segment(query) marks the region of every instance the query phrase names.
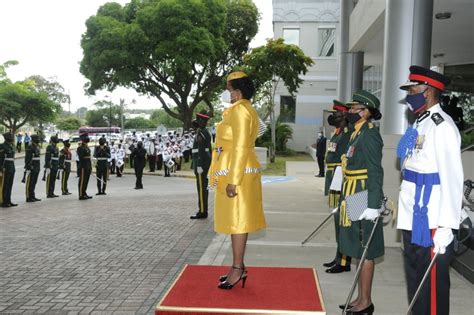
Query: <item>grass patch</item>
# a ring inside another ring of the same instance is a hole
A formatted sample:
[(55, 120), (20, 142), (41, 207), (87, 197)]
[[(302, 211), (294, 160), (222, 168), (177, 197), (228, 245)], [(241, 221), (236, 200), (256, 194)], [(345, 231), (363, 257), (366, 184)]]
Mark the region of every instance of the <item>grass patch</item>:
[(297, 152), (286, 154), (280, 154), (276, 156), (275, 163), (270, 163), (267, 158), (267, 168), (263, 171), (263, 175), (278, 176), (286, 176), (286, 161), (314, 161), (312, 157), (307, 153)]

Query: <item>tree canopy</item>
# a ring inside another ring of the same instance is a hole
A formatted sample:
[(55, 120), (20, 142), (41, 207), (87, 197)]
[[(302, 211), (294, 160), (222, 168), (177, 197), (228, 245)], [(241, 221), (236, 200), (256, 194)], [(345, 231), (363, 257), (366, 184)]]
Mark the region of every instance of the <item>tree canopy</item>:
[(59, 130), (68, 131), (77, 130), (81, 127), (83, 123), (82, 120), (76, 117), (71, 116), (64, 118), (60, 119), (56, 122), (56, 126)]
[(275, 106), (274, 98), (279, 82), (282, 81), (289, 93), (293, 96), (297, 91), (303, 81), (301, 76), (307, 73), (308, 69), (313, 63), (312, 59), (304, 54), (304, 53), (298, 46), (294, 45), (285, 44), (283, 38), (277, 39), (268, 39), (266, 45), (255, 48), (243, 58), (246, 70), (254, 79), (257, 91), (255, 99), (259, 103), (263, 103), (265, 118), (270, 115), (271, 125), (271, 144), (269, 152), (270, 160), (273, 163), (275, 159), (275, 150), (278, 145), (282, 148), (282, 145), (286, 144), (286, 137), (280, 137), (285, 138), (284, 143), (277, 143), (276, 135), (277, 125), (277, 121), (274, 110)]
[(97, 109), (91, 110), (87, 110), (86, 115), (86, 121), (88, 126), (95, 127), (120, 126), (121, 122), (120, 120), (121, 110), (120, 106), (116, 105), (109, 101), (99, 101), (94, 104)]
[[(151, 0), (147, 1), (133, 0), (124, 6), (114, 3), (108, 3), (100, 7), (96, 15), (90, 17), (86, 22), (87, 32), (83, 34), (81, 44), (84, 54), (79, 71), (90, 81), (86, 86), (88, 92), (92, 94), (97, 90), (104, 89), (112, 90), (118, 86), (130, 87), (143, 94), (156, 97), (165, 111), (172, 117), (181, 121), (185, 129), (189, 128), (197, 105), (204, 101), (212, 113), (213, 109), (211, 101), (219, 90), (224, 88), (224, 77), (237, 65), (241, 62), (243, 56), (248, 50), (248, 45), (257, 32), (259, 15), (255, 4), (250, 0)], [(166, 102), (166, 97), (176, 105), (172, 106)]]
[(152, 120), (141, 117), (137, 117), (135, 118), (127, 119), (125, 123), (125, 129), (147, 129), (156, 128), (157, 126)]
[[(23, 81), (13, 82), (7, 77), (5, 70), (7, 66), (18, 64), (14, 61), (10, 61), (0, 66), (0, 124), (11, 130), (14, 133), (21, 127), (27, 123), (36, 122), (52, 122), (61, 110), (61, 105), (33, 79), (27, 79)], [(50, 83), (45, 78), (43, 83)]]

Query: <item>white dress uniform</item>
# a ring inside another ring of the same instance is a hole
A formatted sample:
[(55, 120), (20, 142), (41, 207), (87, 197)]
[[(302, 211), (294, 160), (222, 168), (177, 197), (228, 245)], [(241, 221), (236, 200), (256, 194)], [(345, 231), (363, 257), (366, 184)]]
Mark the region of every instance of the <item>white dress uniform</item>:
[[(406, 159), (403, 169), (419, 173), (439, 173), (439, 184), (433, 185), (428, 205), (428, 213), (429, 229), (435, 229), (440, 226), (455, 229), (459, 228), (463, 190), (463, 171), (460, 148), (460, 136), (457, 128), (450, 116), (445, 113), (438, 104), (429, 109), (429, 114), (419, 118), (413, 127), (418, 131), (416, 146), (411, 156)], [(402, 180), (399, 197), (399, 208), (397, 228), (404, 230), (412, 230), (413, 216), (415, 200), (416, 186), (413, 182)], [(419, 206), (423, 207), (423, 196), (425, 191), (422, 191), (419, 200)]]

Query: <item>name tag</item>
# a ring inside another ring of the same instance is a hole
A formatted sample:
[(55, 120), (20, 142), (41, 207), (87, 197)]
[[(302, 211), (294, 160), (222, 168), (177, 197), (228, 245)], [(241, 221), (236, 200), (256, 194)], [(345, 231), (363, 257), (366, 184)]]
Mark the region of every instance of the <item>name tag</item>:
[(351, 158), (354, 154), (355, 150), (355, 146), (352, 145), (350, 146), (349, 147), (346, 154), (347, 158)]
[(336, 152), (337, 148), (337, 143), (330, 142), (328, 146), (328, 151), (331, 152)]

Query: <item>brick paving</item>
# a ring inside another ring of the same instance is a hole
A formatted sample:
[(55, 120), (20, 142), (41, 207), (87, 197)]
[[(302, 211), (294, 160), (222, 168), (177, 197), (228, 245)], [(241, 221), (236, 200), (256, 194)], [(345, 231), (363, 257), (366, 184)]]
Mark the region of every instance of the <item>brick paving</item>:
[(95, 179), (89, 185), (89, 194), (95, 197), (90, 201), (77, 201), (76, 179), (72, 177), (69, 182), (73, 195), (52, 199), (44, 199), (44, 182), (39, 181), (37, 193), (42, 202), (31, 204), (24, 203), (24, 186), (20, 183), (22, 172), (18, 168), (15, 181), (13, 201), (19, 203), (19, 207), (4, 209), (0, 207), (0, 314), (35, 314), (39, 313), (54, 314), (150, 314), (177, 274), (186, 263), (197, 263), (214, 236), (211, 219), (197, 222), (189, 220), (189, 215), (193, 214), (197, 205), (194, 181), (189, 179), (148, 176), (144, 178), (144, 190), (134, 190), (134, 177), (113, 178), (107, 190), (108, 196), (96, 196)]

